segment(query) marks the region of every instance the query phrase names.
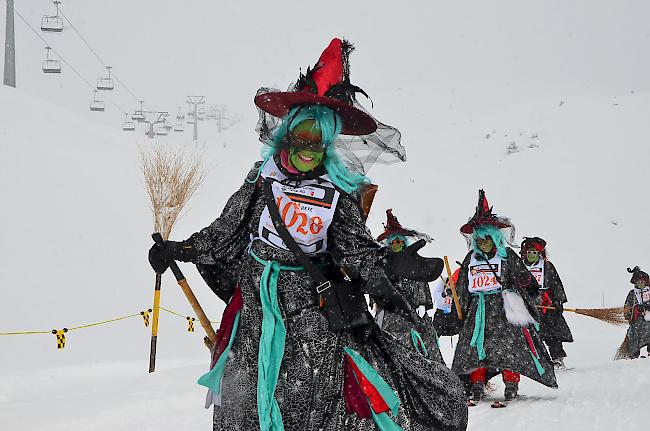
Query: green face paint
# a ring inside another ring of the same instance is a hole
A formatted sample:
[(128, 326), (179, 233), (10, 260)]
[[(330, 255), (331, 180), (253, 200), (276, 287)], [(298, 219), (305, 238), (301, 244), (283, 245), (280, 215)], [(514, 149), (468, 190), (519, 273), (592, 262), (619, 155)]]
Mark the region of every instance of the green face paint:
[(400, 239), (394, 239), (390, 244), (391, 250), (394, 252), (402, 252), (405, 247), (405, 242)]
[(539, 252), (534, 249), (530, 249), (526, 251), (526, 258), (529, 264), (536, 264), (539, 259)]
[(476, 243), (479, 249), (484, 253), (490, 253), (493, 249), (495, 245), (491, 237), (487, 235), (487, 237), (483, 239), (479, 238), (476, 239)]
[(645, 282), (643, 281), (638, 281), (634, 283), (635, 288), (639, 289), (643, 289), (645, 286)]
[(310, 149), (291, 147), (289, 150), (289, 157), (292, 164), (297, 170), (304, 173), (309, 172), (317, 168), (322, 162), (324, 158), (325, 152), (324, 148), (318, 149)]

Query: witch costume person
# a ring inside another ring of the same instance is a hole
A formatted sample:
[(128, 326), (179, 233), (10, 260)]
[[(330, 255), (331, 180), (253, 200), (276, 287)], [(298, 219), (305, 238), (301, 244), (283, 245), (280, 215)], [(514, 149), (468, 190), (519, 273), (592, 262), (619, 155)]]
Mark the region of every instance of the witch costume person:
[(563, 304), (567, 302), (567, 297), (561, 280), (555, 267), (547, 257), (546, 246), (546, 241), (538, 237), (525, 237), (521, 245), (520, 254), (528, 269), (535, 278), (540, 287), (538, 299), (538, 304), (543, 307), (550, 307), (554, 309), (544, 308), (540, 309), (540, 336), (547, 346), (554, 365), (557, 369), (565, 369), (564, 359), (567, 355), (562, 346), (563, 342), (573, 342), (572, 334), (563, 315)]
[(314, 67), (309, 69), (289, 92), (261, 89), (254, 100), (260, 111), (259, 134), (265, 145), (262, 162), (256, 163), (239, 190), (229, 199), (220, 217), (185, 241), (151, 248), (150, 261), (158, 273), (164, 270), (170, 259), (194, 262), (214, 292), (228, 304), (223, 315), (210, 371), (198, 380), (209, 389), (207, 404), (214, 404), (214, 430), (465, 430), (467, 422), (467, 411), (459, 379), (443, 365), (405, 350), (399, 341), (378, 329), (369, 317), (363, 293), (371, 294), (384, 305), (411, 315), (412, 311), (389, 281), (387, 275), (427, 280), (438, 276), (443, 269), (440, 259), (418, 257), (416, 252), (423, 244), (416, 244), (397, 256), (371, 238), (359, 206), (360, 191), (367, 182), (362, 165), (388, 155), (405, 159), (397, 130), (377, 122), (356, 103), (354, 93), (361, 90), (350, 84), (348, 58), (352, 45), (334, 38)]
[[(416, 311), (415, 324), (399, 312), (393, 312), (378, 306), (375, 318), (381, 329), (401, 340), (403, 344), (421, 354), (438, 362), (444, 363), (438, 344), (438, 337), (431, 318), (426, 312), (434, 308), (431, 292), (429, 285), (426, 281), (418, 281), (405, 278), (394, 278), (390, 280), (400, 294), (408, 303), (410, 307)], [(404, 251), (413, 239), (422, 239), (428, 242), (433, 240), (430, 236), (410, 229), (404, 229), (392, 212), (392, 208), (386, 211), (387, 219), (383, 232), (376, 240), (390, 248), (390, 253), (400, 253)]]
[(506, 244), (512, 244), (514, 237), (514, 227), (509, 219), (493, 214), (484, 193), (481, 189), (475, 215), (461, 228), (461, 232), (468, 240), (470, 250), (462, 263), (457, 285), (458, 296), (464, 319), (464, 325), (460, 331), (452, 367), (453, 371), (462, 376), (468, 375), (471, 383), (470, 405), (482, 399), (485, 393), (486, 374), (490, 370), (500, 370), (505, 384), (504, 398), (508, 401), (516, 397), (521, 374), (550, 387), (558, 387), (550, 357), (538, 333), (539, 313), (535, 304), (539, 286), (517, 254)]
[(634, 286), (627, 295), (624, 307), (624, 314), (629, 323), (626, 339), (627, 339), (627, 350), (625, 357), (632, 359), (639, 358), (641, 348), (646, 347), (648, 356), (650, 356), (650, 279), (649, 274), (641, 270), (639, 266), (635, 266), (632, 270), (628, 268), (628, 272), (632, 274), (631, 282)]

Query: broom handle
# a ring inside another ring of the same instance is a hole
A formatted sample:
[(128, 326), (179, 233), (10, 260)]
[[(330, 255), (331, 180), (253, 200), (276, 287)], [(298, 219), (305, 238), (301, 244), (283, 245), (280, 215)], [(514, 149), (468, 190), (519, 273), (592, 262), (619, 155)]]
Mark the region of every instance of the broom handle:
[[(201, 306), (190, 287), (186, 279), (175, 261), (171, 260), (170, 267), (178, 283), (199, 320), (209, 339), (213, 345), (216, 343), (216, 334), (208, 318), (204, 312)], [(163, 245), (164, 241), (162, 237), (159, 233), (155, 233), (151, 236), (158, 245)]]
[[(542, 309), (552, 310), (556, 310), (556, 308), (551, 306), (547, 306), (537, 305), (537, 308)], [(574, 308), (563, 308), (563, 311), (567, 311), (571, 312), (578, 313), (578, 309)]]
[(454, 302), (457, 313), (459, 320), (463, 320), (463, 317), (459, 301), (458, 295), (456, 290), (455, 283), (453, 283), (451, 271), (449, 263), (447, 256), (444, 256), (444, 261), (448, 276), (448, 281), (451, 289)]

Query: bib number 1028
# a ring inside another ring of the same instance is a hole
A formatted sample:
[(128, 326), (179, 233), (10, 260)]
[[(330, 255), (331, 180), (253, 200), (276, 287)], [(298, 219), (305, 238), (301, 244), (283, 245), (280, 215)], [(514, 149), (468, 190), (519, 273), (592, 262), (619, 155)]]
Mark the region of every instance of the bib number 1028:
[(305, 236), (310, 234), (315, 235), (319, 234), (323, 228), (323, 222), (321, 218), (317, 216), (310, 216), (300, 210), (300, 205), (287, 198), (287, 202), (283, 203), (283, 197), (279, 195), (276, 199), (277, 206), (280, 211), (281, 217), (287, 228), (295, 228), (295, 231)]

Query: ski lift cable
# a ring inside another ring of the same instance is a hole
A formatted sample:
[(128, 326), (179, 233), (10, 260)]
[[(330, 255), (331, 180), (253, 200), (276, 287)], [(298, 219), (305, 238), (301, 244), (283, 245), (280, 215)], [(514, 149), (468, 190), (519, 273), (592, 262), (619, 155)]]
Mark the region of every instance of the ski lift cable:
[[(49, 46), (52, 52), (57, 55), (59, 59), (83, 81), (90, 89), (95, 90), (95, 86), (89, 82), (86, 78), (81, 75), (76, 68), (62, 56), (53, 48), (51, 43), (46, 40), (41, 34), (34, 29), (18, 10), (14, 6), (14, 12), (27, 27), (47, 46)], [(116, 108), (120, 110), (121, 112), (125, 112), (125, 110), (114, 102), (108, 97), (104, 96), (104, 99)]]
[[(74, 25), (65, 14), (59, 6), (59, 11), (60, 15), (64, 18), (73, 30), (78, 36), (86, 46), (102, 65), (105, 69), (107, 66), (107, 64), (91, 46), (88, 42)], [(112, 75), (116, 82), (117, 82), (137, 101), (141, 100), (141, 98), (137, 97), (116, 75), (113, 70)]]

